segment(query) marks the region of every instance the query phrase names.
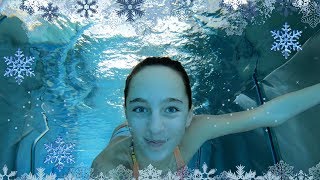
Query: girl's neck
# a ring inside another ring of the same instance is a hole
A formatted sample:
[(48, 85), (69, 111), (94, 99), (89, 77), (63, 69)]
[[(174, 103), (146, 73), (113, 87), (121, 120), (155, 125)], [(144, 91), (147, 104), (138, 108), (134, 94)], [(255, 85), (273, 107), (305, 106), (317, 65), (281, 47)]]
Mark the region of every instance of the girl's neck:
[(174, 167), (172, 167), (175, 163), (174, 164), (175, 160), (173, 153), (172, 153), (164, 159), (160, 161), (153, 161), (143, 155), (143, 151), (142, 153), (134, 144), (133, 148), (137, 159), (137, 163), (139, 164), (139, 168), (140, 170), (145, 169), (151, 164), (153, 167), (154, 168), (158, 170), (162, 170), (162, 173), (169, 171), (167, 170), (175, 171), (175, 166)]

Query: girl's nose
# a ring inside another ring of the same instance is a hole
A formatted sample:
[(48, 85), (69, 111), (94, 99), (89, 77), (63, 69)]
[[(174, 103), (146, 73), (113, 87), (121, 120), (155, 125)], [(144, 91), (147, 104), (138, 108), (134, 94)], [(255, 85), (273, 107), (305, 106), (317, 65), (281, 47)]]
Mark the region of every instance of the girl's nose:
[(163, 121), (161, 116), (157, 113), (152, 113), (149, 123), (149, 129), (153, 135), (156, 135), (154, 136), (160, 135), (163, 131)]

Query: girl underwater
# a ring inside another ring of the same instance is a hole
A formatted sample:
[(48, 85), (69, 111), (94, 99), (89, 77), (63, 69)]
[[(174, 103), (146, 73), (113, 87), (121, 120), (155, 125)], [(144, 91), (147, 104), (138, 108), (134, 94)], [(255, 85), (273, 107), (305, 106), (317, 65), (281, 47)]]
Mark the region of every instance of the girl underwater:
[[(167, 57), (149, 57), (137, 64), (127, 78), (124, 91), (125, 102), (124, 103), (126, 122), (115, 129), (109, 144), (95, 159), (92, 165), (93, 171), (93, 175), (99, 175), (100, 172), (107, 174), (110, 170), (114, 169), (121, 164), (133, 171), (133, 175), (137, 179), (139, 174), (138, 170), (147, 168), (150, 163), (155, 168), (164, 172), (170, 171), (174, 172), (183, 168), (191, 159), (205, 141), (229, 134), (244, 132), (263, 127), (274, 127), (281, 124), (300, 113), (320, 103), (320, 83), (306, 88), (277, 97), (252, 110), (220, 115), (210, 115), (206, 114), (198, 115), (193, 115), (193, 109), (190, 84), (188, 76), (180, 62), (172, 60)], [(121, 134), (120, 130), (126, 127), (130, 128), (130, 134)]]

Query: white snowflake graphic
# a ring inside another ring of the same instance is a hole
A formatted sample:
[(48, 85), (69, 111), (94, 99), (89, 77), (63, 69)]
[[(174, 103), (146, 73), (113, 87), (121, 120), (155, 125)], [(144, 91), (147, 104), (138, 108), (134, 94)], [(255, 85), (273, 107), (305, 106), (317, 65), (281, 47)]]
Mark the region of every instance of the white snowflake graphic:
[(272, 172), (268, 171), (266, 175), (265, 173), (264, 176), (259, 176), (255, 179), (258, 180), (280, 180), (280, 177), (273, 174)]
[(11, 171), (8, 175), (8, 169), (6, 165), (4, 165), (3, 169), (2, 169), (4, 174), (1, 174), (0, 172), (0, 180), (4, 179), (6, 176), (6, 179), (9, 179), (15, 176), (17, 172), (18, 171)]
[(117, 166), (117, 168), (110, 171), (109, 172), (109, 177), (116, 180), (129, 179), (130, 179), (133, 177), (133, 173), (132, 170), (128, 169), (127, 169), (121, 164)]
[(301, 10), (299, 11), (305, 11), (305, 10), (309, 5), (311, 1), (312, 0), (293, 0), (292, 5), (297, 8)]
[(108, 180), (111, 178), (108, 178), (108, 176), (101, 172), (100, 173), (98, 176), (94, 177), (90, 177), (90, 180), (104, 180), (108, 179)]
[[(97, 2), (98, 1), (92, 0), (90, 3), (89, 0), (84, 0), (84, 2), (79, 0), (77, 2), (77, 3), (80, 7), (81, 8), (77, 10), (77, 13), (82, 13), (84, 12), (84, 17), (88, 18), (89, 16), (92, 17), (93, 17), (93, 13), (97, 13), (97, 7), (98, 9)], [(83, 17), (83, 15), (82, 14), (79, 16)], [(90, 14), (92, 15), (89, 15)]]
[(64, 176), (63, 180), (77, 180), (77, 179), (72, 173), (68, 173), (68, 175)]
[(42, 5), (39, 9), (43, 11), (44, 12), (42, 16), (44, 18), (50, 22), (54, 19), (52, 18), (57, 18), (58, 16), (58, 9), (59, 9), (56, 5), (54, 8), (53, 3), (49, 2), (47, 7), (43, 6)]
[(255, 178), (256, 174), (256, 173), (254, 170), (252, 173), (251, 169), (247, 174), (243, 169), (244, 169), (244, 166), (240, 165), (241, 166), (236, 166), (237, 170), (236, 173), (238, 174), (232, 173), (230, 170), (227, 174), (227, 178), (231, 180), (250, 180)]
[(287, 59), (291, 52), (293, 50), (297, 51), (302, 50), (301, 45), (297, 41), (301, 35), (302, 31), (294, 30), (292, 32), (290, 27), (286, 22), (283, 29), (282, 27), (282, 31), (276, 30), (278, 31), (271, 31), (273, 37), (276, 41), (273, 44), (271, 50), (276, 51), (282, 50), (282, 55)]
[(139, 15), (141, 17), (144, 13), (140, 8), (144, 1), (142, 0), (117, 0), (117, 3), (119, 3), (121, 7), (121, 10), (116, 12), (119, 17), (125, 14), (126, 14), (127, 20), (132, 22), (134, 21), (133, 16), (134, 18), (134, 14), (137, 15)]
[(241, 5), (247, 4), (247, 0), (224, 0), (222, 1), (223, 5), (227, 6), (232, 7), (233, 10), (237, 10)]
[(35, 75), (31, 67), (30, 67), (34, 61), (35, 58), (30, 56), (31, 57), (24, 57), (23, 51), (22, 53), (19, 48), (16, 52), (15, 57), (9, 56), (11, 57), (4, 57), (6, 63), (8, 67), (7, 68), (4, 75), (5, 76), (7, 77), (12, 76), (10, 77), (15, 76), (16, 82), (20, 85), (22, 82), (24, 78), (24, 76), (35, 76)]
[[(150, 164), (147, 168), (143, 170), (139, 170), (139, 180), (183, 180), (193, 180), (197, 179), (206, 180), (254, 180), (260, 180), (318, 180), (320, 176), (320, 162), (316, 166), (309, 169), (309, 176), (301, 170), (297, 173), (293, 174), (293, 167), (290, 166), (282, 161), (279, 162), (279, 163), (273, 166), (269, 167), (269, 171), (265, 175), (256, 177), (255, 171), (251, 172), (251, 169), (247, 174), (244, 170), (244, 165), (236, 166), (237, 170), (236, 173), (228, 172), (224, 171), (217, 175), (213, 177), (217, 169), (212, 169), (207, 173), (207, 165), (203, 164), (202, 168), (204, 173), (201, 173), (198, 169), (193, 171), (193, 173), (188, 176), (179, 177), (179, 175), (175, 172), (168, 171), (167, 175), (161, 178), (161, 170), (157, 170)], [(136, 180), (132, 175), (132, 169), (126, 169), (124, 165), (120, 165), (115, 169), (109, 171), (110, 176), (106, 176), (101, 172), (98, 176), (94, 177), (88, 177), (78, 176), (70, 171), (70, 172), (63, 176), (63, 178), (56, 178), (56, 174), (51, 173), (47, 175), (44, 168), (37, 168), (37, 174), (28, 173), (24, 173), (21, 177), (18, 177), (14, 180), (76, 180), (80, 179), (99, 180)], [(8, 175), (8, 169), (6, 165), (4, 165), (3, 170), (4, 174), (0, 174), (0, 180), (7, 179), (15, 179), (12, 177), (16, 176), (17, 171), (11, 171)], [(184, 169), (189, 171), (186, 165)]]
[(280, 177), (281, 179), (282, 180), (288, 180), (290, 179), (288, 178), (293, 176), (293, 167), (288, 165), (288, 164), (281, 160), (280, 162), (273, 166), (269, 167), (269, 171), (273, 174)]
[(195, 169), (193, 177), (193, 179), (198, 180), (212, 180), (214, 179), (213, 175), (215, 174), (216, 170), (217, 169), (211, 169), (208, 173), (207, 170), (208, 168), (205, 162), (202, 167), (203, 171), (203, 174), (200, 170), (196, 169)]
[(66, 143), (64, 142), (62, 137), (58, 137), (55, 141), (55, 144), (49, 143), (51, 144), (44, 144), (47, 152), (48, 153), (44, 162), (45, 163), (54, 163), (58, 170), (60, 171), (63, 169), (65, 161), (67, 163), (75, 163), (72, 153), (74, 149), (75, 145), (74, 143)]
[(315, 28), (320, 22), (320, 4), (316, 4), (318, 3), (314, 1), (315, 2), (310, 2), (303, 10), (302, 8), (303, 16), (301, 20), (303, 23), (307, 23), (313, 28)]
[(317, 165), (311, 168), (309, 168), (309, 173), (312, 177), (313, 176), (314, 179), (320, 179), (320, 161)]
[(292, 180), (313, 180), (313, 177), (311, 176), (307, 176), (309, 175), (305, 174), (301, 169), (298, 174), (297, 172), (294, 176), (290, 176), (289, 179)]
[(147, 180), (151, 179), (152, 180), (156, 180), (160, 179), (160, 175), (161, 177), (162, 170), (158, 170), (154, 168), (150, 163), (149, 165), (146, 169), (140, 170), (139, 171), (139, 180)]
[(37, 168), (37, 174), (35, 175), (31, 174), (33, 173), (26, 174), (28, 173), (24, 173), (21, 177), (17, 178), (17, 180), (55, 180), (56, 178), (56, 174), (51, 173), (48, 175), (44, 173), (45, 168)]

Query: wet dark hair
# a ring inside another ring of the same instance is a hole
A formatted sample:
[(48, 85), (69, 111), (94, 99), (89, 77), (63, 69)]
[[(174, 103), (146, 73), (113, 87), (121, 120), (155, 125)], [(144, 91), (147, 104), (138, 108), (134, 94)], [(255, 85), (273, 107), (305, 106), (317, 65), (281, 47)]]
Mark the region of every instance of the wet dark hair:
[(148, 57), (142, 61), (137, 64), (133, 69), (131, 73), (127, 77), (124, 91), (124, 95), (125, 99), (124, 105), (126, 108), (126, 100), (128, 95), (129, 87), (131, 81), (135, 74), (136, 74), (144, 68), (148, 66), (157, 65), (161, 65), (167, 67), (168, 67), (180, 74), (183, 80), (183, 81), (188, 99), (188, 107), (189, 111), (191, 109), (192, 101), (192, 97), (190, 83), (189, 78), (184, 68), (180, 62), (178, 61), (173, 60), (167, 57)]

